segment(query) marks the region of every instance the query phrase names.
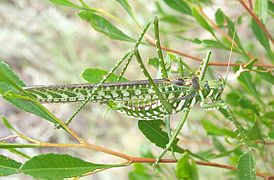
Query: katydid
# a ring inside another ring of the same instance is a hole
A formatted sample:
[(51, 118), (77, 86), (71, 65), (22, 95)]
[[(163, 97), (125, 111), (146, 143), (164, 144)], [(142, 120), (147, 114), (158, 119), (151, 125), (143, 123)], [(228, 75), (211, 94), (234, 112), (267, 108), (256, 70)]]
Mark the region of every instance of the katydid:
[[(40, 102), (45, 103), (54, 103), (83, 102), (82, 104), (66, 123), (69, 123), (82, 108), (89, 102), (96, 102), (106, 104), (112, 108), (128, 116), (141, 120), (151, 120), (160, 119), (165, 120), (170, 140), (163, 151), (154, 163), (157, 164), (167, 151), (172, 149), (173, 144), (184, 124), (192, 107), (198, 102), (202, 108), (209, 110), (214, 109), (219, 109), (229, 120), (235, 124), (243, 141), (247, 143), (247, 137), (241, 125), (236, 120), (225, 102), (220, 98), (226, 83), (226, 79), (220, 78), (213, 80), (204, 80), (211, 53), (209, 51), (196, 71), (185, 78), (181, 71), (184, 63), (180, 60), (179, 63), (179, 78), (172, 78), (168, 77), (167, 69), (160, 46), (160, 42), (158, 24), (158, 19), (154, 18), (153, 22), (155, 31), (156, 45), (159, 58), (159, 67), (162, 77), (158, 79), (152, 79), (144, 64), (138, 49), (138, 47), (144, 36), (152, 21), (147, 24), (133, 48), (126, 53), (115, 65), (108, 73), (104, 79), (98, 84), (74, 84), (58, 85), (40, 86), (26, 87), (25, 89)], [(118, 80), (122, 77), (133, 56), (135, 56), (138, 63), (143, 73), (147, 79), (143, 80), (125, 82), (105, 83), (109, 77), (122, 63), (126, 62)], [(171, 134), (170, 127), (170, 115), (174, 114), (183, 111), (183, 115), (181, 120), (178, 124), (174, 134)]]

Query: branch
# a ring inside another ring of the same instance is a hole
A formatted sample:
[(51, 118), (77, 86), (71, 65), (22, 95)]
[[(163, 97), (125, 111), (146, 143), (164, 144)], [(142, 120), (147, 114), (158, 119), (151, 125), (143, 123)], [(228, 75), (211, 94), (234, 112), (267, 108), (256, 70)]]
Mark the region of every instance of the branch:
[[(202, 61), (202, 58), (196, 57), (180, 51), (172, 49), (162, 46), (161, 45), (161, 49), (167, 51), (167, 52), (171, 52), (188, 58), (195, 61)], [(216, 62), (209, 62), (208, 64), (212, 66), (228, 66), (228, 63)], [(274, 68), (274, 65), (269, 64), (265, 64), (257, 63), (253, 65), (257, 67)], [(148, 39), (146, 39), (149, 44), (155, 47), (156, 47), (156, 45), (153, 38), (149, 37), (146, 38)], [(249, 63), (240, 64), (242, 63), (230, 63), (230, 66), (243, 66), (248, 64)]]
[(3, 141), (8, 141), (9, 140), (13, 141), (19, 136), (15, 135), (11, 135), (9, 136), (5, 136), (7, 137), (0, 138), (0, 142)]
[[(92, 144), (87, 143), (81, 144), (65, 144), (49, 143), (45, 143), (41, 142), (40, 144), (33, 143), (29, 144), (25, 144), (7, 143), (0, 143), (0, 148), (33, 148), (50, 147), (65, 148), (63, 147), (82, 148), (90, 149), (98, 151), (111, 155), (122, 158), (127, 160), (128, 161), (122, 164), (129, 165), (130, 165), (134, 163), (155, 163), (156, 159), (152, 158), (148, 158), (138, 157), (132, 156), (118, 152), (99, 146)], [(213, 162), (195, 161), (197, 165), (203, 166), (207, 166), (216, 167), (236, 171), (239, 170), (235, 167), (223, 164), (215, 163)], [(265, 179), (269, 179), (269, 180), (274, 177), (274, 175), (270, 175), (256, 171), (256, 175), (264, 178)], [(159, 163), (177, 163), (177, 160), (173, 159), (160, 159)]]
[(260, 20), (257, 15), (253, 12), (253, 10), (248, 7), (244, 2), (243, 0), (239, 0), (239, 1), (246, 10), (252, 17), (258, 25), (259, 27), (260, 25), (260, 27), (271, 41), (272, 43), (273, 44), (274, 44), (274, 40), (272, 36), (269, 31), (268, 31), (264, 25)]
[(248, 0), (249, 5), (250, 9), (253, 9), (252, 0)]

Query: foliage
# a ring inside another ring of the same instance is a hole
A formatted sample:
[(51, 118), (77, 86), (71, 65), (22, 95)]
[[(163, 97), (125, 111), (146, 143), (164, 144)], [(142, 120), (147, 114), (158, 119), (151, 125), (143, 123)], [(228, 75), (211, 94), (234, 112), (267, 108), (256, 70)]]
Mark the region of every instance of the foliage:
[[(246, 17), (245, 10), (238, 14), (236, 21), (219, 8), (215, 12), (215, 21), (209, 19), (203, 9), (211, 5), (210, 1), (204, 1), (166, 0), (162, 2), (156, 1), (157, 15), (163, 24), (160, 31), (163, 36), (171, 34), (179, 41), (183, 39), (187, 43), (196, 44), (201, 50), (205, 49), (218, 50), (229, 55), (231, 46), (233, 54), (238, 59), (234, 69), (237, 82), (226, 85), (225, 99), (234, 115), (237, 122), (244, 130), (248, 137), (248, 144), (242, 144), (239, 130), (233, 131), (231, 125), (227, 125), (227, 120), (220, 114), (213, 112), (200, 119), (207, 138), (213, 140), (208, 149), (194, 153), (190, 150), (182, 149), (180, 142), (185, 137), (178, 137), (171, 148), (180, 158), (177, 162), (176, 171), (172, 174), (179, 179), (199, 179), (199, 170), (197, 166), (206, 164), (210, 166), (224, 167), (213, 163), (200, 163), (210, 161), (220, 158), (229, 163), (232, 170), (236, 166), (238, 179), (255, 179), (257, 170), (267, 174), (257, 173), (257, 175), (267, 178), (273, 168), (269, 164), (273, 163), (273, 154), (269, 153), (267, 146), (273, 144), (274, 130), (273, 118), (274, 114), (273, 87), (274, 79), (272, 70), (266, 65), (255, 64), (258, 62), (274, 63), (274, 57), (272, 49), (273, 41), (261, 26), (250, 16)], [(96, 164), (65, 154), (40, 154), (32, 157), (21, 163), (11, 158), (0, 155), (0, 177), (20, 173), (26, 174), (36, 178), (55, 179), (60, 179), (87, 175), (111, 168), (126, 166), (133, 163), (134, 168), (128, 175), (129, 179), (152, 179), (158, 176), (168, 176), (169, 167), (160, 165), (154, 173), (148, 164), (137, 164), (146, 160), (152, 163), (156, 156), (149, 150), (139, 159), (113, 152), (109, 153), (126, 159), (129, 163), (113, 164)], [(72, 147), (92, 149), (106, 153), (110, 151), (95, 145), (89, 144), (83, 140), (76, 134), (62, 121), (50, 112), (32, 96), (24, 90), (25, 84), (3, 60), (0, 64), (0, 93), (4, 99), (20, 109), (38, 116), (60, 127), (75, 138), (80, 143), (75, 145), (67, 144), (53, 144), (30, 138), (16, 130), (4, 116), (3, 121), (5, 126), (21, 138), (29, 142), (28, 144), (0, 142), (0, 148), (16, 152), (24, 157), (29, 157), (16, 149), (25, 148), (60, 147), (66, 148)], [(91, 4), (87, 4), (82, 0), (77, 1), (63, 0), (48, 0), (55, 5), (59, 5), (74, 9), (80, 19), (90, 24), (93, 29), (112, 39), (133, 44), (142, 30), (142, 26), (139, 22), (130, 3), (126, 0), (117, 0), (117, 4), (127, 13), (132, 23), (126, 22), (124, 18), (113, 15), (103, 9), (96, 8)], [(138, 120), (138, 128), (150, 142), (163, 149), (168, 142), (168, 133), (162, 128), (165, 124), (162, 120), (146, 121)], [(263, 25), (267, 25), (268, 20), (273, 17), (273, 2), (264, 0), (255, 0), (254, 7), (255, 15)], [(83, 79), (91, 83), (100, 83), (108, 73), (104, 70), (92, 68), (86, 68), (82, 74)], [(187, 38), (185, 33), (173, 31), (182, 28), (182, 19), (190, 25), (182, 30), (191, 32), (191, 28), (200, 28), (201, 32), (208, 31), (208, 39), (192, 38)], [(249, 21), (248, 27), (243, 27), (252, 31), (254, 39), (242, 39), (241, 35), (237, 28), (244, 24), (244, 19)], [(178, 61), (179, 57), (169, 53), (165, 59), (169, 74), (172, 74), (171, 61)], [(159, 67), (158, 58), (150, 58), (148, 65), (157, 69)], [(111, 72), (108, 82), (117, 82), (118, 76)], [(125, 33), (119, 26), (124, 26), (133, 32)], [(190, 59), (201, 59), (191, 55)], [(149, 43), (141, 42), (146, 48)], [(128, 82), (126, 78), (122, 77), (121, 81)], [(212, 66), (211, 70), (215, 75), (215, 70)], [(211, 65), (219, 64), (212, 61)], [(186, 64), (184, 70), (189, 70)], [(152, 38), (148, 35), (148, 42)], [(249, 45), (256, 42), (256, 46)], [(258, 165), (265, 163), (264, 167)], [(221, 62), (225, 66), (227, 62)], [(266, 153), (271, 154), (266, 157)]]

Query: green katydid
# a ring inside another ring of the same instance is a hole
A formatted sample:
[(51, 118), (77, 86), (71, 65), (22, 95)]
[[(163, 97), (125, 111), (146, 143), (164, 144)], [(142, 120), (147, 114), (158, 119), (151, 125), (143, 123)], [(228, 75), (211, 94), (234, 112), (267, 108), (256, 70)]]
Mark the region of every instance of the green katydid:
[[(172, 149), (173, 144), (184, 124), (192, 107), (199, 102), (201, 107), (205, 109), (219, 109), (228, 119), (234, 123), (238, 130), (242, 140), (246, 143), (247, 137), (242, 127), (234, 118), (226, 103), (220, 98), (227, 80), (221, 78), (207, 81), (204, 79), (211, 53), (208, 52), (198, 69), (193, 73), (184, 78), (182, 71), (183, 67), (183, 62), (179, 60), (179, 78), (169, 78), (161, 49), (160, 42), (158, 24), (158, 18), (153, 19), (156, 41), (156, 45), (159, 58), (159, 67), (161, 71), (162, 78), (158, 79), (152, 79), (145, 66), (139, 52), (138, 47), (144, 36), (152, 21), (147, 24), (134, 46), (132, 50), (130, 50), (120, 59), (99, 84), (72, 84), (60, 85), (40, 86), (26, 87), (25, 89), (39, 101), (45, 103), (58, 103), (77, 102), (82, 101), (83, 103), (69, 119), (67, 122), (68, 124), (82, 108), (89, 102), (97, 102), (107, 104), (117, 111), (132, 117), (142, 120), (151, 120), (160, 119), (165, 120), (170, 140), (163, 151), (154, 163), (157, 164), (167, 151)], [(126, 82), (119, 82), (130, 62), (134, 55), (139, 64), (141, 69), (147, 80), (143, 80)], [(182, 119), (178, 124), (174, 134), (171, 134), (170, 127), (170, 116), (181, 111), (184, 113)], [(126, 62), (124, 67), (116, 83), (105, 83), (110, 76), (123, 62)]]

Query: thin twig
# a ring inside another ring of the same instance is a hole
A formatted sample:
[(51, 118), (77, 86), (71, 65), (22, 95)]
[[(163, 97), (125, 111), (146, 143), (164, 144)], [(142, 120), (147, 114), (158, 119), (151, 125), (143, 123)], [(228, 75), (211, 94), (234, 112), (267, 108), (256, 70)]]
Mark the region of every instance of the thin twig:
[(5, 141), (9, 140), (13, 141), (19, 136), (15, 135), (11, 135), (9, 136), (5, 136), (7, 137), (0, 138), (0, 143), (1, 141)]
[[(90, 149), (102, 152), (108, 154), (125, 159), (128, 161), (122, 164), (126, 165), (129, 165), (135, 163), (155, 163), (156, 159), (152, 158), (148, 158), (138, 157), (132, 156), (118, 152), (99, 146), (92, 144), (87, 143), (83, 144), (66, 144), (48, 143), (40, 143), (39, 146), (36, 146), (37, 148), (42, 147), (57, 147), (61, 148), (68, 147), (79, 148), (83, 148)], [(221, 168), (225, 169), (229, 169), (237, 172), (237, 168), (232, 166), (212, 162), (196, 161), (196, 164), (202, 166), (208, 166)], [(270, 179), (274, 177), (273, 175), (268, 175), (264, 173), (258, 172), (256, 172), (256, 175), (262, 177), (266, 179)], [(177, 161), (178, 160), (172, 159), (160, 159), (159, 163), (176, 163)], [(32, 146), (26, 146), (29, 144), (24, 144), (27, 145), (23, 147), (27, 148)]]
[[(233, 46), (238, 47), (239, 47), (239, 46), (236, 41), (232, 40), (234, 39), (232, 38), (224, 31), (206, 15), (201, 6), (200, 9), (199, 9), (204, 18), (208, 19), (207, 20), (213, 28), (223, 36), (229, 41), (234, 44), (233, 45)], [(252, 55), (248, 52), (244, 52), (250, 59), (254, 59), (254, 56)], [(236, 31), (235, 32), (236, 34)]]
[(253, 9), (252, 0), (248, 0), (249, 5), (250, 9), (254, 10)]
[[(171, 52), (188, 58), (195, 61), (202, 61), (202, 58), (196, 57), (180, 51), (169, 48), (162, 46), (161, 45), (161, 49), (167, 51), (167, 52)], [(212, 66), (227, 66), (228, 64), (229, 63), (215, 62), (209, 62), (208, 64)], [(254, 64), (253, 66), (260, 67), (270, 68), (274, 68), (274, 65), (269, 64), (265, 64), (257, 63), (258, 64)], [(148, 38), (146, 39), (149, 44), (155, 47), (156, 46), (155, 43), (152, 38)], [(243, 66), (247, 64), (248, 63), (231, 63), (230, 66)]]
[(260, 20), (257, 15), (253, 12), (253, 10), (248, 7), (243, 0), (239, 0), (239, 1), (245, 9), (252, 17), (258, 25), (264, 32), (270, 40), (272, 43), (273, 44), (274, 44), (274, 40), (272, 36), (269, 31), (268, 31), (264, 25)]

